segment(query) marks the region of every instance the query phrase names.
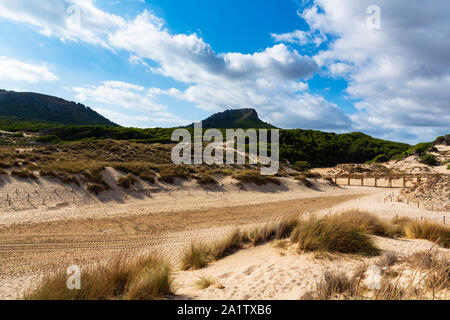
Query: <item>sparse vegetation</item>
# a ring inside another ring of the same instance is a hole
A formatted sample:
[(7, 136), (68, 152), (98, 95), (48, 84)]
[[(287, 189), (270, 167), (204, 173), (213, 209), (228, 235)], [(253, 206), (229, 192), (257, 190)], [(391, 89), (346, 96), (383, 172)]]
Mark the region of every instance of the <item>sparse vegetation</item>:
[(194, 177), (199, 184), (202, 185), (216, 185), (218, 182), (213, 177), (209, 175), (204, 174), (202, 175), (198, 175), (194, 176)]
[(302, 172), (304, 172), (308, 171), (311, 167), (310, 163), (306, 161), (296, 161), (293, 167), (296, 170)]
[(98, 195), (102, 192), (106, 190), (106, 187), (104, 185), (97, 183), (88, 183), (87, 188), (88, 191), (97, 195)]
[(206, 245), (201, 243), (199, 244), (191, 243), (190, 247), (185, 251), (182, 257), (181, 262), (181, 266), (183, 270), (189, 270), (189, 269), (193, 270), (200, 269), (204, 267), (209, 263), (210, 255), (210, 248)]
[(120, 176), (117, 181), (117, 185), (125, 189), (129, 189), (136, 181), (136, 179), (134, 175), (130, 173), (124, 176)]
[(123, 258), (118, 258), (105, 265), (88, 268), (83, 270), (82, 286), (80, 290), (69, 290), (67, 287), (67, 275), (65, 270), (60, 272), (55, 275), (47, 276), (41, 284), (33, 290), (25, 294), (24, 298), (28, 300), (105, 300), (114, 299), (147, 300), (160, 299), (167, 295), (173, 294), (174, 290), (170, 265), (161, 258), (157, 256), (150, 256), (132, 260)]
[(366, 269), (364, 265), (356, 271), (353, 275), (349, 277), (346, 273), (342, 271), (332, 272), (326, 272), (321, 282), (317, 284), (315, 291), (309, 292), (300, 298), (303, 300), (321, 300), (344, 299), (347, 297), (355, 296), (358, 295), (358, 289), (361, 282), (364, 276), (364, 273)]
[(299, 175), (294, 178), (294, 179), (300, 181), (304, 186), (308, 188), (312, 188), (313, 186), (313, 184), (306, 178), (307, 177), (303, 175)]
[(253, 170), (245, 170), (245, 171), (237, 173), (233, 176), (233, 178), (243, 183), (253, 183), (257, 185), (265, 185), (271, 183), (278, 185), (282, 184), (281, 183), (276, 177), (270, 176), (262, 176), (259, 171)]
[[(315, 289), (305, 294), (301, 299), (308, 300), (331, 300), (335, 299), (344, 300), (399, 300), (430, 299), (439, 299), (442, 297), (446, 297), (445, 293), (450, 289), (450, 263), (448, 259), (444, 257), (438, 257), (437, 253), (432, 254), (430, 250), (426, 252), (417, 252), (408, 257), (401, 259), (393, 254), (387, 254), (382, 256), (378, 264), (382, 271), (379, 287), (371, 288), (366, 287), (367, 283), (363, 281), (366, 277), (367, 267), (363, 264), (351, 277), (342, 271), (334, 272), (326, 272), (322, 281), (318, 283)], [(401, 270), (408, 270), (408, 276), (404, 276), (402, 271), (398, 272), (389, 270), (398, 264), (401, 264)]]
[(12, 175), (10, 176), (15, 176), (23, 179), (27, 179), (29, 178), (33, 179), (37, 179), (37, 178), (33, 172), (27, 169), (22, 169), (24, 170), (12, 170), (10, 174)]
[(406, 225), (406, 235), (411, 238), (416, 239), (425, 239), (430, 241), (435, 242), (442, 246), (446, 248), (450, 248), (450, 227), (443, 225), (426, 221), (424, 222), (420, 222), (414, 221)]

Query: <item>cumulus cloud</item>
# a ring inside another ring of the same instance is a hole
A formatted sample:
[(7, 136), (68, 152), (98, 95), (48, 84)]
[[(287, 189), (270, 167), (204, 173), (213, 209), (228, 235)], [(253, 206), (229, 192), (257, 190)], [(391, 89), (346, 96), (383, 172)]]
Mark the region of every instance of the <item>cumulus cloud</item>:
[(131, 114), (128, 112), (122, 112), (106, 108), (97, 108), (96, 110), (106, 116), (110, 117), (114, 121), (121, 124), (130, 124), (134, 125), (145, 122), (156, 123), (162, 123), (174, 125), (187, 124), (188, 122), (181, 118), (169, 112), (168, 107), (154, 102), (148, 89), (137, 85), (119, 81), (104, 81), (101, 85), (85, 87), (74, 87), (70, 89), (76, 93), (76, 98), (80, 101), (91, 104), (95, 103), (107, 106), (112, 106), (116, 109), (124, 108), (132, 111), (136, 111), (140, 114)]
[(19, 0), (2, 0), (0, 3), (0, 17), (29, 24), (36, 28), (42, 34), (48, 36), (54, 36), (63, 40), (82, 41), (109, 47), (105, 38), (107, 34), (127, 23), (122, 17), (104, 12), (96, 7), (92, 0), (51, 0), (41, 1)]
[(45, 65), (35, 65), (12, 59), (2, 56), (0, 56), (0, 80), (15, 81), (23, 81), (31, 83), (35, 83), (39, 81), (53, 81), (58, 80), (58, 77), (48, 70)]
[(372, 30), (367, 27), (367, 8), (374, 3), (370, 0), (348, 0), (344, 1), (316, 0), (313, 5), (299, 14), (307, 21), (311, 29), (337, 38), (327, 49), (322, 51), (315, 57), (320, 66), (327, 67), (332, 76), (343, 77), (349, 81), (347, 93), (359, 102), (355, 104), (358, 112), (350, 117), (356, 124), (356, 128), (387, 138), (399, 138), (414, 141), (434, 138), (437, 134), (448, 133), (450, 129), (450, 56), (450, 24), (448, 18), (450, 11), (450, 2), (441, 0), (427, 2), (416, 0), (403, 1), (381, 0), (376, 2), (381, 10), (381, 30)]
[[(217, 53), (196, 34), (173, 34), (168, 31), (163, 20), (147, 10), (130, 20), (98, 10), (92, 0), (50, 0), (38, 5), (26, 0), (5, 0), (0, 3), (0, 16), (30, 24), (47, 36), (56, 36), (63, 40), (82, 41), (103, 46), (112, 50), (127, 50), (130, 54), (130, 62), (146, 66), (144, 59), (155, 61), (157, 65), (149, 70), (174, 79), (189, 85), (186, 90), (173, 89), (165, 90), (152, 88), (145, 93), (137, 88), (118, 88), (109, 83), (105, 83), (99, 86), (74, 88), (79, 99), (112, 103), (123, 103), (126, 108), (161, 112), (165, 107), (155, 103), (158, 95), (166, 95), (187, 101), (204, 110), (221, 110), (228, 108), (255, 107), (265, 119), (274, 121), (277, 126), (310, 127), (320, 122), (320, 128), (329, 129), (341, 128), (343, 123), (350, 125), (351, 121), (341, 110), (323, 99), (314, 99), (314, 107), (307, 105), (305, 101), (310, 101), (314, 95), (298, 94), (308, 88), (305, 82), (319, 70), (318, 65), (313, 58), (303, 55), (281, 43), (252, 54), (244, 54), (237, 52)], [(280, 110), (286, 111), (286, 116), (282, 118)], [(330, 118), (329, 110), (336, 116)], [(317, 116), (312, 116), (311, 112), (315, 112)]]

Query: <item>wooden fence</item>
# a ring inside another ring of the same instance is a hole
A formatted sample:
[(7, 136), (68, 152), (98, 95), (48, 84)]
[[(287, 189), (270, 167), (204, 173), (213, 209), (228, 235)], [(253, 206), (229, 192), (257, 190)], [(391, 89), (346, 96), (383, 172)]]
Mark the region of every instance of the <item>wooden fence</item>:
[[(337, 184), (352, 186), (352, 185), (389, 188), (401, 188), (414, 187), (422, 181), (430, 178), (436, 176), (436, 174), (406, 174), (402, 175), (364, 174), (340, 174), (328, 176)], [(450, 179), (450, 174), (441, 174), (441, 176), (444, 176)]]

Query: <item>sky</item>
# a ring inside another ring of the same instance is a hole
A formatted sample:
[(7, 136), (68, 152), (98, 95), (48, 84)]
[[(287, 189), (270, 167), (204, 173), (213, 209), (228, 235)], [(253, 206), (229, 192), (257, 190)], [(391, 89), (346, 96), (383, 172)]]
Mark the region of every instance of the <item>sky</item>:
[(434, 140), (438, 135), (450, 134), (450, 2), (446, 0), (244, 0), (213, 1), (209, 0), (123, 0), (117, 1), (95, 0), (0, 0), (0, 88), (17, 91), (31, 91), (53, 95), (85, 104), (120, 125), (138, 127), (169, 127), (188, 124), (225, 109), (255, 108), (263, 120), (283, 128), (314, 129), (339, 133), (360, 131), (378, 138), (412, 143)]

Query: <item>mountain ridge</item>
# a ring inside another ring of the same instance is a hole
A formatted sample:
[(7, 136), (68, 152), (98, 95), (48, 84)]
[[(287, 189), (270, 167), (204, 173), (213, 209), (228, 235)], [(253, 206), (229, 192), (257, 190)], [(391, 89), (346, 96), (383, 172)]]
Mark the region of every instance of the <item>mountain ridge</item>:
[(32, 92), (19, 92), (3, 90), (0, 89), (0, 116), (13, 119), (20, 121), (30, 121), (56, 123), (67, 125), (96, 125), (119, 126), (92, 109), (80, 103), (76, 103), (72, 101), (68, 101), (58, 97)]
[[(256, 110), (252, 108), (243, 108), (241, 109), (229, 109), (222, 112), (215, 113), (202, 121), (202, 127), (206, 129), (210, 128), (225, 129), (239, 129), (237, 128), (247, 129), (251, 128), (258, 129), (275, 129), (276, 127), (270, 124), (265, 122), (260, 119)], [(187, 127), (193, 127), (194, 125), (193, 123)]]

